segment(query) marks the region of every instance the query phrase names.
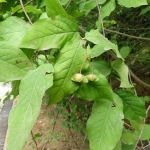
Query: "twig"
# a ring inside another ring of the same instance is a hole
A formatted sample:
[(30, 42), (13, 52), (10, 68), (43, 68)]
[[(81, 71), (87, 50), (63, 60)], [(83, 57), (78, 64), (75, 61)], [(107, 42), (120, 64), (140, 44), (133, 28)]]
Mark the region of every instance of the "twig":
[(72, 1), (73, 0), (70, 0), (70, 1), (66, 7), (65, 10), (67, 10)]
[(26, 11), (23, 4), (22, 0), (20, 0), (20, 3), (25, 14), (31, 25), (33, 24), (28, 15), (26, 12)]
[(91, 61), (90, 60), (87, 55), (86, 47), (84, 41), (82, 37), (80, 35), (80, 37), (82, 40), (84, 45), (86, 56), (86, 58), (81, 66), (80, 70), (80, 74), (81, 74), (82, 68), (84, 64), (86, 61), (87, 59), (91, 64), (93, 69), (92, 74), (94, 72), (94, 68)]
[(82, 144), (80, 148), (80, 150), (82, 150), (83, 145), (86, 139), (86, 135), (85, 137)]
[(49, 61), (46, 55), (45, 51), (43, 51), (44, 55), (46, 59), (47, 63), (49, 63)]
[(137, 146), (139, 141), (140, 141), (144, 128), (144, 127), (146, 120), (149, 109), (150, 111), (150, 106), (149, 106), (146, 112), (146, 116), (143, 122), (143, 125), (138, 139), (134, 148), (134, 150), (135, 150)]
[[(148, 88), (150, 88), (150, 85), (149, 85), (145, 83), (136, 76), (130, 69), (129, 67), (129, 71), (132, 77), (138, 82), (144, 86)], [(118, 59), (118, 58), (112, 51), (108, 51), (108, 52), (114, 59)], [(80, 26), (79, 25), (79, 29), (82, 33), (86, 33), (87, 31)]]
[[(24, 7), (28, 5), (29, 4), (35, 0), (32, 0), (28, 2), (24, 5)], [(18, 11), (22, 9), (22, 7), (20, 8), (12, 14), (10, 15), (13, 15), (18, 12)]]
[(150, 60), (150, 58), (142, 57), (131, 56), (127, 56), (127, 57), (132, 58), (141, 59), (145, 59)]
[(95, 0), (96, 2), (99, 14), (99, 17), (102, 25), (103, 35), (105, 38), (105, 35), (103, 23), (100, 10), (97, 0)]
[(31, 131), (31, 135), (33, 139), (37, 149), (38, 150), (38, 146), (36, 141), (33, 135), (32, 129)]
[(104, 30), (110, 32), (118, 34), (132, 38), (144, 40), (146, 40), (150, 41), (150, 38), (144, 38), (130, 35), (122, 33), (116, 31), (110, 30), (105, 28)]

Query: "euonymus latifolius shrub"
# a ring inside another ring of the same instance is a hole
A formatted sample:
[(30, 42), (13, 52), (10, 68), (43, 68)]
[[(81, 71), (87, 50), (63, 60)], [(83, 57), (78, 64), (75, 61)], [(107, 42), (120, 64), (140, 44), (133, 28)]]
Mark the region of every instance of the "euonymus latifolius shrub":
[[(61, 101), (67, 94), (73, 94), (77, 97), (94, 102), (91, 115), (87, 121), (86, 130), (91, 150), (119, 150), (127, 148), (129, 150), (134, 148), (138, 140), (139, 135), (141, 140), (146, 140), (150, 138), (150, 134), (145, 134), (149, 126), (145, 124), (144, 133), (140, 136), (143, 121), (146, 116), (146, 112), (143, 101), (136, 95), (132, 92), (134, 88), (128, 79), (129, 70), (127, 66), (124, 62), (124, 58), (120, 53), (117, 46), (111, 42), (101, 34), (102, 28), (100, 17), (104, 20), (115, 8), (117, 4), (123, 7), (138, 7), (142, 5), (147, 5), (147, 0), (141, 0), (76, 0), (72, 1), (66, 0), (47, 0), (25, 1), (27, 4), (24, 11), (29, 15), (28, 19), (24, 14), (23, 10), (19, 9), (21, 6), (19, 1), (13, 0), (0, 0), (0, 76), (0, 82), (12, 82), (13, 88), (12, 94), (16, 96), (19, 87), (19, 99), (17, 104), (11, 111), (9, 118), (9, 128), (7, 142), (7, 150), (22, 150), (30, 132), (38, 116), (45, 91), (49, 90), (49, 97), (48, 106)], [(95, 18), (95, 27), (90, 30), (87, 26), (87, 33), (80, 25), (79, 17), (84, 20), (84, 16)], [(118, 74), (121, 90), (113, 91), (109, 84), (111, 77), (111, 72)], [(135, 130), (134, 133), (129, 130), (124, 130), (124, 118), (128, 119)], [(115, 59), (108, 59), (109, 63), (100, 57), (106, 53), (112, 53)], [(97, 7), (98, 4), (100, 8), (101, 16), (99, 14)], [(116, 21), (112, 21), (114, 25)], [(31, 20), (29, 24), (29, 17)]]

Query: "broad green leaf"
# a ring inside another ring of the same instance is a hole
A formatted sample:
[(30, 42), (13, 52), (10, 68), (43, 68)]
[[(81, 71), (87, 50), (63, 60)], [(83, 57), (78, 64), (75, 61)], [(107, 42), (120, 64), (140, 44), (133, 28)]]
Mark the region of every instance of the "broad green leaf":
[[(88, 100), (92, 100), (103, 99), (113, 102), (112, 93), (112, 91), (108, 82), (107, 81), (107, 80), (100, 72), (95, 69), (94, 72), (94, 73), (99, 79), (99, 81), (90, 81), (87, 83), (82, 83), (77, 91), (74, 92), (76, 93), (74, 93), (77, 97)], [(90, 68), (85, 72), (83, 72), (83, 75), (88, 75), (92, 73), (92, 68)]]
[(117, 45), (116, 45), (112, 43), (106, 38), (101, 34), (100, 34), (98, 30), (94, 30), (92, 29), (91, 31), (86, 33), (85, 36), (85, 38), (89, 41), (93, 42), (95, 44), (99, 45), (103, 47), (105, 51), (112, 49), (117, 55), (118, 57), (123, 59), (118, 50), (118, 49)]
[(97, 59), (99, 60), (96, 60), (92, 61), (92, 64), (95, 70), (96, 68), (100, 73), (106, 77), (111, 73), (111, 69), (108, 63), (104, 61)]
[(141, 118), (145, 118), (146, 114), (145, 106), (144, 105), (142, 101), (139, 97), (132, 93), (128, 91), (124, 90), (118, 90), (114, 92), (121, 98), (124, 105), (124, 112), (125, 118), (129, 119), (130, 120), (135, 120), (140, 122), (142, 121)]
[(39, 18), (39, 20), (46, 18), (48, 18), (47, 13), (45, 12), (43, 12)]
[[(42, 14), (42, 10), (41, 9), (37, 9), (33, 6), (31, 6), (27, 5), (26, 7), (25, 5), (25, 9), (27, 13), (31, 13), (31, 12), (35, 14)], [(22, 7), (21, 5), (18, 5), (12, 9), (12, 13), (16, 12), (16, 11)], [(20, 10), (16, 13), (20, 13), (24, 12), (22, 8), (21, 10)]]
[[(142, 133), (141, 140), (146, 140), (150, 139), (150, 125), (148, 124), (144, 124), (144, 128)], [(135, 130), (134, 134), (138, 136), (140, 135), (142, 128), (143, 125), (133, 120), (130, 121), (130, 122), (133, 127)]]
[(30, 132), (38, 116), (40, 111), (40, 107), (42, 102), (42, 98), (46, 90), (52, 86), (53, 82), (53, 74), (49, 74), (53, 72), (53, 66), (50, 64), (46, 64), (39, 67), (35, 70), (28, 72), (27, 76), (21, 80), (21, 83), (19, 89), (19, 99), (17, 105), (12, 109), (10, 114), (9, 117), (9, 122), (8, 124), (9, 128), (7, 142), (7, 150), (22, 150), (24, 146)]
[(130, 145), (129, 145), (122, 143), (122, 150), (134, 150), (134, 149), (136, 142), (134, 144)]
[(91, 50), (91, 58), (97, 57), (101, 55), (101, 54), (105, 52), (104, 48), (103, 47), (99, 45), (95, 45)]
[(11, 16), (12, 17), (9, 17), (5, 20), (1, 22), (0, 23), (0, 36), (6, 40), (7, 41), (14, 45), (19, 46), (25, 34), (30, 27), (31, 25), (27, 23), (23, 20), (20, 18), (15, 17)]
[(121, 139), (124, 144), (126, 144), (130, 145), (135, 143), (138, 138), (138, 137), (128, 132), (124, 132), (122, 135)]
[(0, 72), (0, 82), (6, 82), (15, 80), (19, 80), (23, 78), (27, 73), (29, 71), (33, 69), (33, 67), (31, 63), (25, 54), (19, 49), (15, 46), (10, 44), (11, 43), (1, 41), (0, 44), (0, 67), (1, 65)]
[(120, 50), (120, 53), (123, 58), (125, 58), (129, 55), (130, 51), (129, 47), (127, 45), (126, 47), (122, 47)]
[(61, 5), (60, 1), (58, 0), (45, 0), (46, 4), (46, 10), (48, 17), (54, 17), (58, 15), (67, 15), (67, 14)]
[(140, 13), (140, 15), (147, 13), (149, 10), (150, 12), (150, 6), (147, 7), (143, 9), (142, 10)]
[(132, 88), (133, 86), (129, 83), (128, 76), (128, 71), (129, 73), (128, 68), (126, 65), (121, 59), (117, 59), (119, 60), (112, 61), (111, 64), (112, 68), (119, 74), (121, 80), (121, 84), (120, 87), (127, 88)]
[(31, 27), (27, 32), (23, 39), (21, 44), (20, 47), (25, 48), (30, 48), (38, 50), (46, 50), (50, 48), (62, 48), (66, 42), (72, 40), (76, 37), (77, 38), (79, 38), (78, 31), (78, 26), (76, 21), (73, 17), (66, 15), (61, 15), (63, 16), (59, 16), (48, 18), (43, 19), (38, 21), (34, 24)]
[[(90, 0), (86, 2), (84, 8), (84, 10), (90, 10), (97, 6), (96, 3), (96, 1), (94, 0)], [(98, 4), (102, 4), (107, 0), (97, 0)]]
[(118, 0), (118, 4), (121, 5), (122, 5), (129, 8), (132, 7), (138, 7), (142, 5), (147, 5), (147, 0)]
[(79, 39), (74, 40), (76, 41), (71, 41), (67, 43), (66, 44), (60, 52), (56, 61), (54, 68), (54, 85), (50, 88), (49, 93), (49, 105), (56, 103), (62, 99), (65, 95), (73, 93), (73, 92), (79, 88), (79, 84), (76, 83), (71, 80), (72, 76), (77, 73), (79, 73), (81, 67), (86, 57), (84, 48), (82, 47), (83, 43), (83, 41)]
[(115, 8), (116, 7), (115, 0), (110, 0), (104, 4), (101, 8), (100, 11), (101, 9), (101, 14), (102, 18), (106, 18), (105, 17), (110, 15), (110, 14)]
[(122, 133), (123, 123), (122, 119), (124, 118), (123, 112), (122, 103), (119, 97), (115, 94), (113, 94), (114, 100), (116, 104), (116, 107), (112, 107), (112, 103), (109, 101), (104, 100), (106, 99), (102, 99), (95, 101), (93, 106), (91, 115), (88, 120), (87, 125), (87, 132), (88, 138), (90, 142), (90, 149), (93, 150), (112, 150), (116, 145), (120, 139)]
[(122, 145), (121, 141), (119, 141), (113, 150), (122, 150), (121, 145)]

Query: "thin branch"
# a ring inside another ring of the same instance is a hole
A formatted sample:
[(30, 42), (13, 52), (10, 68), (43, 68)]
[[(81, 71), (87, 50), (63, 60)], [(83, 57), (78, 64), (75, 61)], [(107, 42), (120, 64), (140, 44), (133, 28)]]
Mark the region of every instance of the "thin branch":
[(95, 0), (96, 2), (99, 14), (99, 17), (102, 25), (103, 35), (105, 38), (105, 35), (103, 23), (100, 10), (97, 0)]
[(36, 146), (36, 149), (38, 150), (38, 146), (36, 141), (33, 135), (32, 129), (31, 131), (31, 135), (33, 139)]
[(70, 1), (66, 7), (65, 10), (67, 10), (72, 1), (73, 0), (70, 0)]
[[(35, 0), (32, 0), (28, 2), (24, 5), (24, 7), (28, 5), (29, 4)], [(22, 9), (22, 7), (20, 8), (12, 14), (10, 15), (13, 15), (18, 12), (18, 11)]]
[(150, 60), (150, 58), (142, 57), (131, 56), (127, 56), (127, 57), (132, 58), (141, 59), (145, 59)]
[(24, 7), (22, 0), (20, 0), (20, 3), (25, 14), (31, 25), (33, 24), (28, 15)]
[(150, 30), (150, 28), (137, 28), (133, 29), (121, 28), (108, 28), (112, 30), (114, 29), (118, 29), (127, 30), (135, 30), (133, 31), (138, 30)]
[(150, 41), (150, 38), (144, 38), (130, 35), (122, 33), (115, 31), (107, 29), (103, 29), (106, 31), (118, 34), (132, 38), (144, 40), (146, 40)]
[(146, 116), (143, 122), (143, 125), (138, 139), (134, 148), (134, 150), (135, 150), (137, 146), (139, 141), (140, 141), (144, 128), (145, 123), (146, 121), (147, 115), (150, 109), (150, 106), (149, 106), (146, 112)]
[[(150, 85), (149, 85), (145, 83), (136, 76), (130, 69), (129, 67), (129, 71), (132, 77), (138, 82), (144, 86), (148, 88), (150, 88)], [(118, 59), (118, 58), (112, 51), (108, 51), (108, 52), (114, 59)], [(80, 26), (79, 25), (79, 29), (82, 33), (86, 33), (87, 31)]]

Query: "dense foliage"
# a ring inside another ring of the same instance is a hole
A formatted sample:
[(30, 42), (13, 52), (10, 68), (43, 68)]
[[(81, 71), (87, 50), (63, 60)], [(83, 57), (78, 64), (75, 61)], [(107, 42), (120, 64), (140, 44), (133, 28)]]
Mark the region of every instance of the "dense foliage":
[[(149, 41), (150, 32), (142, 32), (142, 28), (148, 28), (149, 15), (150, 6), (148, 6), (149, 1), (145, 0), (64, 0), (24, 0), (22, 5), (22, 0), (0, 0), (0, 82), (12, 82), (13, 92), (9, 93), (15, 97), (19, 94), (19, 99), (17, 104), (12, 110), (9, 116), (9, 129), (7, 141), (7, 150), (22, 150), (30, 132), (39, 114), (43, 96), (48, 95), (47, 106), (58, 103), (58, 109), (64, 109), (63, 105), (66, 104), (69, 98), (65, 99), (68, 95), (76, 99), (75, 103), (71, 105), (71, 109), (80, 111), (87, 122), (82, 121), (75, 124), (83, 127), (76, 129), (86, 131), (91, 150), (131, 150), (136, 149), (139, 140), (148, 140), (150, 137), (149, 131), (150, 125), (145, 124), (146, 111), (145, 106), (145, 101), (137, 96), (136, 90), (131, 80), (131, 76), (137, 81), (150, 89), (150, 85), (143, 82), (129, 69), (127, 58), (131, 52), (130, 58), (138, 58), (140, 56), (140, 50), (145, 41)], [(127, 119), (134, 130), (130, 130), (123, 127)], [(119, 81), (121, 86), (116, 90), (112, 85), (113, 81)], [(148, 47), (143, 53), (142, 57), (149, 58), (148, 53)], [(86, 107), (83, 107), (84, 104), (89, 107), (89, 104), (93, 104), (91, 113)], [(143, 60), (146, 65), (148, 60)], [(86, 122), (86, 130), (84, 128)], [(147, 70), (147, 75), (150, 70)]]

